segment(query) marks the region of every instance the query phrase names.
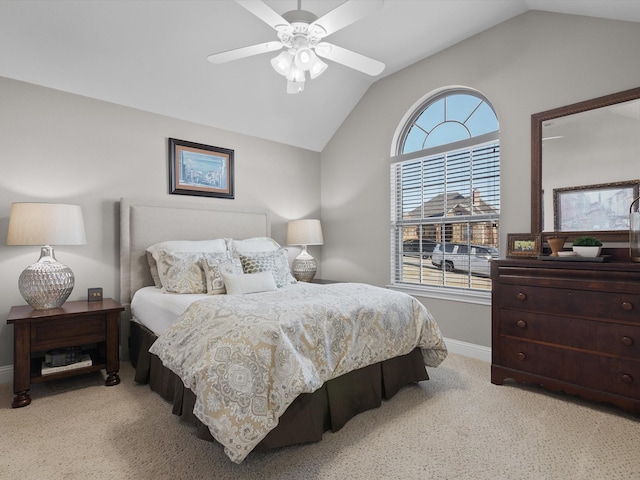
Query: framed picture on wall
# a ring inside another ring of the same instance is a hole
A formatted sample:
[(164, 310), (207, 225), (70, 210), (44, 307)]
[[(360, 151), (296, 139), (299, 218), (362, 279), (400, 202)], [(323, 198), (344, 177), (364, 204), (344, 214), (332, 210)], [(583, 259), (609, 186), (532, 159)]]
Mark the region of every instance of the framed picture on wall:
[(169, 138), (169, 186), (171, 194), (202, 196), (232, 199), (234, 198), (234, 150)]
[(537, 258), (541, 253), (541, 235), (518, 233), (509, 233), (507, 236), (507, 257), (528, 257)]

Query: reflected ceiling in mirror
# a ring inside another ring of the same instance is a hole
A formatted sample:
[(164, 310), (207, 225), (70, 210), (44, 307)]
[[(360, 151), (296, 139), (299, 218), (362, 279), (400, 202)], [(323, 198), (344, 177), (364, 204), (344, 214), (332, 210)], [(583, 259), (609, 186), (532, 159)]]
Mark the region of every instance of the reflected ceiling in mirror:
[(564, 232), (558, 228), (558, 191), (565, 192), (575, 189), (577, 198), (589, 199), (592, 205), (580, 207), (584, 216), (591, 210), (603, 212), (610, 208), (612, 200), (594, 194), (582, 195), (596, 187), (605, 184), (625, 184), (640, 180), (640, 88), (623, 92), (532, 115), (532, 233), (541, 233), (546, 236), (568, 233), (569, 240), (583, 234), (592, 234), (606, 241), (628, 241), (628, 218), (623, 218), (634, 198), (617, 198), (616, 213), (609, 215), (619, 217), (608, 222), (583, 221), (579, 224), (592, 226), (588, 230), (572, 229)]

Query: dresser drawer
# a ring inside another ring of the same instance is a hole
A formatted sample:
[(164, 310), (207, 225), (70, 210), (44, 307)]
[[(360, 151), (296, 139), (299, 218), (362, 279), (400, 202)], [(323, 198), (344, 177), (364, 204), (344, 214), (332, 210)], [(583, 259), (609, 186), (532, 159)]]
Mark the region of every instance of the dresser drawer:
[(537, 287), (525, 285), (499, 285), (494, 293), (494, 300), (499, 303), (500, 308), (508, 308), (570, 316), (601, 319), (608, 319), (620, 321), (640, 323), (640, 295), (582, 290)]
[(501, 338), (500, 364), (512, 369), (519, 370), (600, 391), (612, 393), (640, 400), (640, 361), (632, 360), (556, 347), (548, 346), (510, 338)]
[(640, 359), (640, 326), (595, 321), (576, 318), (556, 316), (517, 310), (501, 309), (500, 314), (499, 329), (500, 335), (505, 335), (576, 348), (586, 350), (621, 356), (634, 359)]

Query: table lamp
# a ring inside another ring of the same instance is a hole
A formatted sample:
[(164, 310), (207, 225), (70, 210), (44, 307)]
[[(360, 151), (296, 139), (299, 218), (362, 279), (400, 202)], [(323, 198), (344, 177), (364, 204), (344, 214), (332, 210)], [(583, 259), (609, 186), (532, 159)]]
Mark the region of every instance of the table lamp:
[(41, 245), (41, 255), (36, 263), (27, 267), (19, 277), (19, 291), (29, 305), (36, 310), (58, 308), (66, 301), (73, 289), (75, 281), (73, 273), (69, 267), (58, 262), (55, 257), (53, 245), (79, 245), (87, 243), (81, 207), (76, 205), (43, 203), (13, 203), (11, 207), (6, 245)]
[(297, 280), (305, 282), (310, 282), (315, 276), (317, 269), (316, 259), (307, 252), (307, 245), (323, 245), (323, 237), (320, 220), (314, 219), (302, 219), (288, 222), (287, 239), (287, 245), (298, 245), (302, 247), (302, 252), (293, 260), (292, 271), (293, 275)]

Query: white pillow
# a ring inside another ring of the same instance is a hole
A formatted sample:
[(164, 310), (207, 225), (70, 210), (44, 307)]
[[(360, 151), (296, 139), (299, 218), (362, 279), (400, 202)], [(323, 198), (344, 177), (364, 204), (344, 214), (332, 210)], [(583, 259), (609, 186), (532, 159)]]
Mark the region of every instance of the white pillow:
[(230, 257), (222, 259), (214, 257), (205, 253), (203, 257), (200, 261), (205, 275), (207, 294), (213, 295), (226, 293), (225, 283), (222, 277), (222, 273), (239, 274), (243, 274), (242, 265), (239, 259)]
[(214, 239), (212, 240), (185, 240), (165, 241), (154, 244), (150, 246), (146, 249), (148, 263), (150, 268), (150, 272), (156, 287), (161, 288), (163, 285), (158, 272), (157, 263), (157, 252), (161, 250), (177, 252), (223, 252), (227, 251), (227, 239)]
[(242, 268), (245, 274), (248, 274), (265, 271), (270, 271), (274, 278), (278, 288), (297, 282), (291, 274), (288, 259), (287, 249), (281, 248), (275, 251), (259, 252), (240, 254), (240, 259), (242, 263)]
[(227, 294), (232, 295), (237, 295), (264, 292), (267, 291), (275, 291), (277, 288), (273, 275), (267, 271), (249, 274), (230, 274), (222, 272), (221, 274), (226, 288)]
[(255, 237), (252, 238), (241, 240), (230, 239), (228, 243), (228, 248), (232, 253), (234, 257), (243, 254), (258, 252), (274, 251), (280, 249), (281, 247), (276, 241), (268, 237)]

